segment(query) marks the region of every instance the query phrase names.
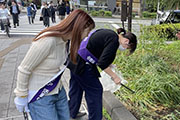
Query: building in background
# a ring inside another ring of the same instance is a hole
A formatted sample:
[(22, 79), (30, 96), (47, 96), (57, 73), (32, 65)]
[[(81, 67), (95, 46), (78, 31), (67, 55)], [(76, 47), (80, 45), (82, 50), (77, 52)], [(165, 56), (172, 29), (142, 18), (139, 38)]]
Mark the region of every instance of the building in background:
[[(133, 11), (132, 9), (133, 13), (137, 13), (136, 14), (140, 15), (141, 9), (141, 0), (133, 0)], [(117, 7), (121, 7), (121, 1), (123, 0), (116, 0), (116, 5)], [(128, 1), (130, 0), (126, 0)]]
[[(112, 12), (116, 9), (121, 9), (121, 1), (123, 0), (78, 0), (80, 1), (76, 0), (71, 0), (74, 1), (79, 1), (77, 2), (81, 5), (85, 5), (89, 4), (87, 5), (92, 5), (93, 2), (95, 6), (108, 6), (108, 10), (111, 10)], [(141, 5), (140, 1), (142, 0), (133, 0), (133, 13), (135, 13), (139, 15), (141, 10)], [(127, 0), (128, 3), (129, 0)]]

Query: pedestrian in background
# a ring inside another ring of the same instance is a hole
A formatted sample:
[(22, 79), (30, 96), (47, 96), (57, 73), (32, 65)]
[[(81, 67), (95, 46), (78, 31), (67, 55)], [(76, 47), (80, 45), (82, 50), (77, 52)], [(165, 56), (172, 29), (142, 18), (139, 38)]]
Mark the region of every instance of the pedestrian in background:
[(66, 14), (69, 15), (70, 13), (70, 4), (68, 0), (66, 3)]
[(34, 20), (32, 16), (33, 12), (32, 8), (30, 4), (27, 4), (28, 8), (27, 6), (27, 13), (29, 24), (34, 23)]
[(31, 3), (32, 11), (32, 19), (35, 20), (35, 18), (37, 10), (36, 4), (33, 2)]
[(20, 11), (19, 7), (16, 2), (17, 1), (12, 1), (12, 5), (10, 7), (10, 12), (12, 16), (13, 20), (14, 28), (16, 28), (16, 25), (19, 26), (19, 17)]
[(69, 99), (70, 116), (74, 119), (76, 119), (81, 103), (83, 92), (85, 92), (85, 97), (87, 104), (88, 108), (89, 118), (88, 120), (102, 120), (102, 97), (103, 89), (101, 84), (99, 80), (100, 74), (97, 68), (98, 67), (105, 71), (112, 79), (116, 84), (120, 84), (121, 80), (118, 75), (111, 70), (110, 66), (114, 60), (117, 52), (118, 48), (122, 51), (129, 50), (131, 55), (134, 51), (135, 51), (137, 43), (137, 41), (136, 36), (132, 33), (128, 32), (127, 34), (124, 29), (121, 28), (117, 30), (117, 33), (112, 30), (108, 29), (99, 29), (90, 33), (87, 38), (84, 39), (81, 44), (78, 53), (77, 62), (73, 65), (71, 61), (69, 65), (69, 66), (71, 73), (69, 95), (70, 101)]
[(43, 9), (42, 9), (43, 23), (45, 27), (49, 27), (50, 25), (49, 16), (50, 18), (50, 13), (47, 3), (45, 3), (45, 5)]
[(61, 0), (61, 2), (60, 0), (57, 8), (59, 19), (62, 20), (65, 18), (66, 10), (66, 5), (64, 1), (65, 0)]
[(45, 7), (46, 2), (42, 2), (42, 4), (40, 10), (40, 16), (39, 20), (42, 21), (43, 21), (42, 9)]
[(51, 16), (51, 20), (53, 24), (54, 23), (56, 22), (55, 11), (56, 11), (54, 7), (53, 1), (51, 1), (49, 7), (50, 12)]
[[(14, 101), (19, 112), (30, 112), (32, 120), (70, 120), (68, 103), (66, 93), (61, 80), (59, 77), (57, 84), (54, 89), (50, 90), (42, 90), (40, 96), (35, 101), (31, 102), (37, 94), (35, 93), (39, 93), (39, 89), (43, 88), (46, 84), (49, 86), (53, 84), (48, 84), (53, 77), (61, 70), (62, 70), (62, 66), (66, 60), (68, 54), (66, 50), (66, 45), (69, 39), (71, 41), (70, 50), (70, 56), (71, 62), (75, 60), (77, 56), (77, 51), (79, 47), (80, 43), (83, 38), (87, 36), (88, 32), (96, 26), (92, 18), (85, 12), (83, 10), (77, 9), (72, 12), (67, 18), (58, 24), (54, 26), (45, 29), (38, 34), (34, 39), (31, 46), (23, 60), (18, 68), (17, 85), (14, 91), (16, 95)], [(43, 97), (41, 95), (44, 93)]]
[[(1, 31), (4, 32), (5, 28), (4, 24), (8, 24), (9, 28), (10, 27), (10, 23), (9, 19), (10, 13), (8, 9), (7, 10), (5, 2), (1, 3), (0, 4), (0, 21), (1, 27)], [(7, 23), (4, 23), (5, 22)]]

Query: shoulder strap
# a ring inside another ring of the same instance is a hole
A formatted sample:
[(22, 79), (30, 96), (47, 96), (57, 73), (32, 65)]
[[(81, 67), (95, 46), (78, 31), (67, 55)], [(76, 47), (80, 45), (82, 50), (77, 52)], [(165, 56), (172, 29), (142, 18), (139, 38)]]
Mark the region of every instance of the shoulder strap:
[(94, 32), (96, 32), (96, 30), (91, 31), (88, 35), (88, 37), (84, 38), (81, 43), (80, 45), (80, 49), (79, 47), (78, 53), (81, 57), (82, 58), (87, 62), (92, 63), (90, 64), (95, 64), (99, 61), (98, 60), (87, 48), (86, 49), (89, 39)]

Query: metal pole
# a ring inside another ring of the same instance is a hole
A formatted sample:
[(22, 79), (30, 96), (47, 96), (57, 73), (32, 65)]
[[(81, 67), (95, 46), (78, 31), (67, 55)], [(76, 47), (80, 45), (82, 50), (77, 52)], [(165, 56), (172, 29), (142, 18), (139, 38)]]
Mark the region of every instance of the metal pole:
[(131, 33), (132, 23), (132, 6), (133, 0), (129, 0), (129, 6), (128, 19), (128, 31), (130, 31)]
[(86, 0), (87, 10), (88, 12), (88, 0)]
[(160, 3), (159, 0), (158, 0), (157, 9), (156, 21), (156, 25), (158, 21), (158, 15), (159, 7)]

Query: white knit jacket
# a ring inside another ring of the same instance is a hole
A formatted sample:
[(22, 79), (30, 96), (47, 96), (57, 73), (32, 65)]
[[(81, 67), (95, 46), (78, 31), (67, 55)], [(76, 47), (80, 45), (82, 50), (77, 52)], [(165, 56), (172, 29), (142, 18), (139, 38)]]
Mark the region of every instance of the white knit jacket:
[[(60, 69), (64, 63), (66, 59), (67, 55), (66, 50), (66, 42), (63, 41), (62, 38), (56, 37), (44, 37), (46, 38), (42, 38), (34, 42), (32, 42), (32, 44), (30, 48), (27, 53), (22, 62), (18, 68), (17, 81), (17, 85), (14, 91), (14, 92), (16, 95), (17, 96), (26, 96), (28, 95), (28, 91), (36, 91), (42, 87), (49, 82), (50, 79), (56, 74), (57, 74)], [(61, 80), (55, 89), (51, 92), (48, 94), (54, 94), (58, 93), (58, 91), (62, 86)]]

